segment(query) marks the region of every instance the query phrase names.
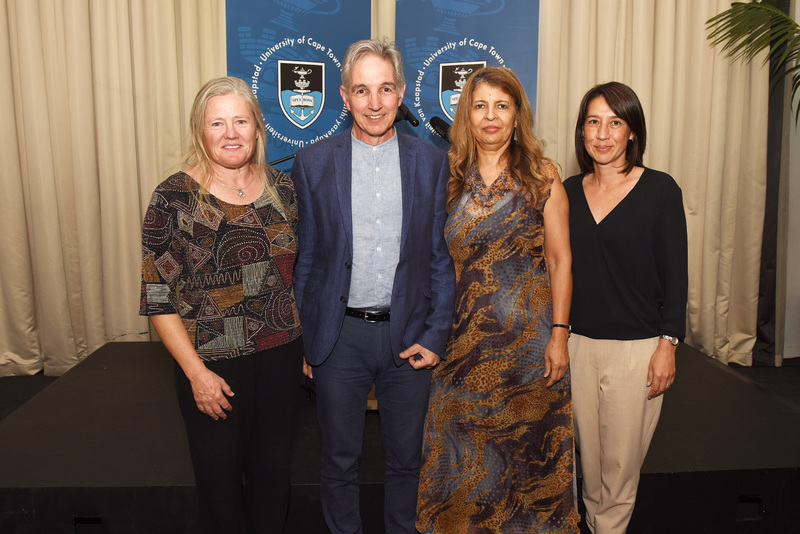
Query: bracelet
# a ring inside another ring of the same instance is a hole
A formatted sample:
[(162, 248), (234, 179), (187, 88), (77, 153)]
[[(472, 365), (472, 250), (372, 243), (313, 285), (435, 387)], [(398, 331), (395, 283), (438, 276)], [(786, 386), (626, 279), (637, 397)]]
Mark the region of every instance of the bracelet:
[(571, 336), (571, 325), (565, 324), (553, 324), (552, 327), (554, 328), (558, 327), (560, 328), (564, 328), (568, 330), (568, 337)]

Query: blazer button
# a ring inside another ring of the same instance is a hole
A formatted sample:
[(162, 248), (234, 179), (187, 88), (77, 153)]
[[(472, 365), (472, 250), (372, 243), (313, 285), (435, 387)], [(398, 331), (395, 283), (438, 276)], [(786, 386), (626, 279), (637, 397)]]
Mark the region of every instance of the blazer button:
[(342, 296), (341, 298), (340, 296), (340, 300), (342, 303), (346, 303), (347, 301), (346, 297)]
[(346, 269), (350, 269), (351, 267), (351, 263), (346, 261), (344, 265)]

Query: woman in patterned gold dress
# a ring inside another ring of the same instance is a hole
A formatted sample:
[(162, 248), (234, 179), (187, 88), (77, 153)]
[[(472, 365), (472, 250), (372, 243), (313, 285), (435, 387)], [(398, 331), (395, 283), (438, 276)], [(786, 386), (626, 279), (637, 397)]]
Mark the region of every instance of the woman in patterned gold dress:
[(508, 68), (488, 67), (473, 73), (463, 90), (451, 131), (450, 166), (446, 236), (457, 274), (456, 310), (446, 358), (434, 371), (420, 479), (417, 528), (424, 533), (577, 533), (573, 430), (567, 343), (572, 282), (567, 199), (555, 164), (543, 156), (542, 142), (533, 134), (533, 114), (521, 83)]

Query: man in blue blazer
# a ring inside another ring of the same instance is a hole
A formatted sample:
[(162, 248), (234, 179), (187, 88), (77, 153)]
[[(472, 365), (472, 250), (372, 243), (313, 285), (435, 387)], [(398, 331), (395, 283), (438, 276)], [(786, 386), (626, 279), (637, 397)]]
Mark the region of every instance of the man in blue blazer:
[(405, 88), (400, 52), (394, 43), (369, 39), (350, 45), (343, 62), (341, 95), (354, 120), (353, 128), (298, 151), (291, 173), (299, 200), (299, 250), (295, 274), (295, 293), (301, 321), (305, 351), (304, 372), (316, 381), (318, 415), (323, 437), (321, 496), (326, 521), (331, 533), (361, 533), (358, 475), (367, 398), (373, 383), (380, 413), (386, 465), (384, 518), (387, 533), (413, 533), (422, 441), (432, 370), (443, 355), (453, 316), (455, 277), (452, 263), (443, 235), (448, 164), (445, 152), (417, 138), (396, 132), (393, 125)]

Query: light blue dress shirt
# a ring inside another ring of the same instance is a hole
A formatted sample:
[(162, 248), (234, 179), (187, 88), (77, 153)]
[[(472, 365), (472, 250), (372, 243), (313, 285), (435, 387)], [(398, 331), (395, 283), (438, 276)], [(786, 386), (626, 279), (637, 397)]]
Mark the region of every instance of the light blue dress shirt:
[(396, 267), (399, 260), (402, 225), (402, 201), (401, 172), (396, 131), (390, 140), (375, 146), (364, 143), (353, 137), (352, 144), (351, 197), (352, 207), (353, 253), (351, 282), (348, 306), (354, 308), (390, 308), (393, 282)]

